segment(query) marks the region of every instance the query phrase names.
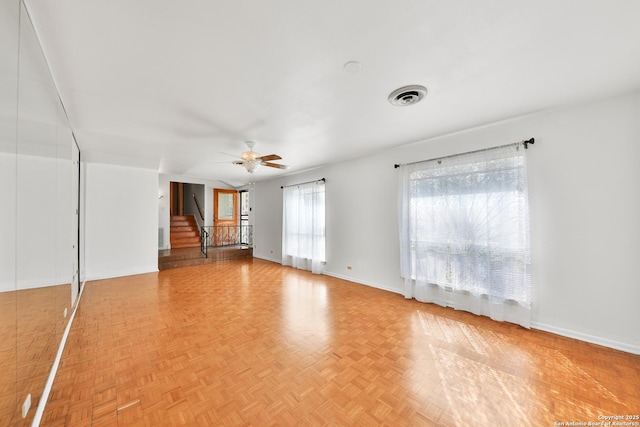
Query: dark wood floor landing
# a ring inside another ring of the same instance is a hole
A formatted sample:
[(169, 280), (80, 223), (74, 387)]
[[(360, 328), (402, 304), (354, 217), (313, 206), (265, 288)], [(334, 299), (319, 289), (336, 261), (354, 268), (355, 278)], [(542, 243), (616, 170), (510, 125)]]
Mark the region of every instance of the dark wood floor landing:
[(216, 247), (212, 247), (208, 249), (208, 255), (206, 258), (199, 248), (185, 248), (158, 250), (158, 266), (159, 270), (164, 270), (181, 267), (202, 265), (223, 260), (253, 258), (253, 248), (247, 246), (233, 245), (234, 246)]

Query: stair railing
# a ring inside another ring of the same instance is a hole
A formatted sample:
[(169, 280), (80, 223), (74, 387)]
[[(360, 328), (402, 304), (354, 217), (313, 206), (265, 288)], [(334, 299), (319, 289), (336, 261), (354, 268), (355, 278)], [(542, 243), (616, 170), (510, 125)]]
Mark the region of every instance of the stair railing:
[(195, 220), (197, 225), (200, 230), (200, 240), (201, 244), (200, 247), (202, 253), (204, 254), (205, 258), (208, 258), (208, 238), (209, 234), (204, 225), (204, 216), (196, 195), (192, 193), (194, 203), (199, 215), (200, 219), (198, 219), (198, 215), (194, 215)]
[(206, 230), (204, 226), (200, 228), (200, 238), (201, 244), (200, 248), (202, 253), (204, 254), (205, 258), (208, 258), (208, 246), (209, 234)]
[(204, 221), (204, 217), (203, 212), (201, 208), (196, 195), (194, 194), (196, 193), (192, 193), (193, 199), (197, 210), (202, 221)]
[(207, 233), (206, 236), (208, 241), (207, 245), (211, 247), (217, 247), (237, 245), (248, 247), (253, 247), (253, 229), (251, 225), (224, 225), (220, 226), (207, 226), (202, 229)]

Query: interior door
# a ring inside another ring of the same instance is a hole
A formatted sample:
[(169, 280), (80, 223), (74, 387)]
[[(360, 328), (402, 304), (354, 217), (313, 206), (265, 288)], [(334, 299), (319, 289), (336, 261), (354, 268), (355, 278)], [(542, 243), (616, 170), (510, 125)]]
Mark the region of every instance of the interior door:
[(238, 194), (237, 190), (219, 189), (214, 188), (214, 202), (213, 233), (212, 240), (214, 246), (234, 245), (239, 244), (238, 209)]

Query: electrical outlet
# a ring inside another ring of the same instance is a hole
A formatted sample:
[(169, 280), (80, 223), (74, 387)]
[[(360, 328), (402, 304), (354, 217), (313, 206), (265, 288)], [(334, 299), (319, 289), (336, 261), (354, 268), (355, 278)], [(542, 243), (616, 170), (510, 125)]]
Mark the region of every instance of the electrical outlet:
[(64, 308), (63, 317), (66, 318), (68, 313), (67, 307)]
[(28, 394), (26, 399), (22, 406), (22, 418), (26, 418), (26, 416), (30, 408), (31, 404), (31, 394)]

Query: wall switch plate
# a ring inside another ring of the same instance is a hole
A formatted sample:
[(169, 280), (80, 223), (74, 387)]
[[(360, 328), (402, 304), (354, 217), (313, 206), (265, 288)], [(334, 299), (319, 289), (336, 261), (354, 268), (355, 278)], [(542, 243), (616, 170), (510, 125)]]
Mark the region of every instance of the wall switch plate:
[(29, 393), (22, 406), (22, 418), (26, 418), (26, 416), (30, 408), (31, 404), (31, 394)]

